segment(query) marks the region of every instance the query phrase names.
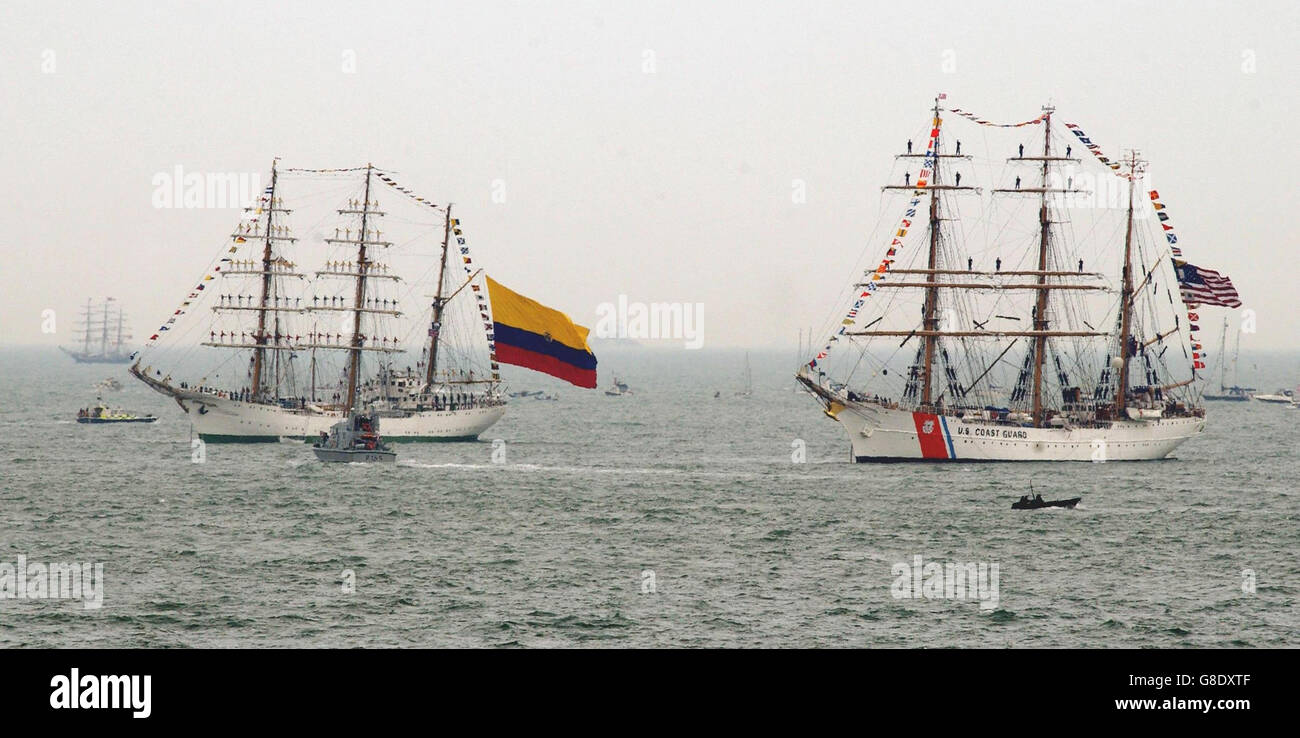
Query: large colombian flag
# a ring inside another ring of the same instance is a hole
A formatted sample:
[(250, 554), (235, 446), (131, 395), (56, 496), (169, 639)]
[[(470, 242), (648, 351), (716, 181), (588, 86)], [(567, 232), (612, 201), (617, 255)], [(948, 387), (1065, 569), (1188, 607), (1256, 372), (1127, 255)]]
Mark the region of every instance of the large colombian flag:
[(587, 343), (589, 329), (575, 324), (567, 315), (514, 292), (485, 275), (494, 323), (494, 335), (497, 361), (520, 366), (555, 376), (583, 388), (595, 388), (597, 384), (596, 372), (597, 360)]

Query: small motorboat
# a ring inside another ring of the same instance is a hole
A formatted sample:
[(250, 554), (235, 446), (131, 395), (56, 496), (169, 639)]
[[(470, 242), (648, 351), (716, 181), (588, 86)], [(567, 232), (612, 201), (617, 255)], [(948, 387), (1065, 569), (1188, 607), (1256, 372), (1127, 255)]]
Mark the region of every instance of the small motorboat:
[(615, 377), (613, 381), (613, 388), (605, 391), (605, 396), (622, 396), (632, 394), (632, 392), (627, 384), (617, 377)]
[(322, 432), (321, 437), (313, 446), (313, 451), (318, 459), (325, 462), (354, 463), (376, 463), (395, 462), (396, 453), (382, 442), (379, 432), (379, 418), (377, 414), (352, 412), (347, 419), (333, 425), (328, 433)]
[(143, 416), (123, 410), (111, 409), (100, 402), (91, 407), (79, 409), (77, 416), (77, 422), (83, 424), (134, 423), (152, 423), (159, 419), (151, 414)]
[(1291, 390), (1282, 389), (1273, 394), (1257, 394), (1253, 396), (1253, 399), (1260, 402), (1276, 404), (1293, 404), (1295, 400), (1295, 393)]
[(1052, 507), (1072, 509), (1081, 501), (1081, 497), (1059, 500), (1044, 501), (1040, 494), (1031, 496), (1023, 496), (1016, 502), (1011, 505), (1012, 509), (1023, 510), (1028, 510), (1046, 508)]
[(1061, 508), (1072, 509), (1081, 501), (1081, 497), (1060, 500), (1044, 501), (1040, 494), (1034, 493), (1032, 482), (1030, 482), (1030, 495), (1024, 495), (1016, 502), (1011, 505), (1012, 509), (1023, 510), (1028, 510), (1052, 507)]

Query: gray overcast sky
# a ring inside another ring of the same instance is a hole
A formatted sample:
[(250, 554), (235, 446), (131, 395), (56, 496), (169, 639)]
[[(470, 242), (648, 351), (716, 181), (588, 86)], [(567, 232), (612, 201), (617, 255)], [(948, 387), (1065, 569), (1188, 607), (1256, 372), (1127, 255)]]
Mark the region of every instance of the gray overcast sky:
[[(237, 218), (235, 210), (154, 209), (152, 177), (180, 165), (188, 171), (265, 171), (276, 154), (289, 166), (350, 166), (371, 161), (402, 172), (407, 183), (435, 199), (456, 201), (479, 260), (498, 279), (594, 325), (597, 304), (617, 300), (704, 302), (706, 346), (794, 346), (798, 328), (823, 324), (862, 250), (879, 208), (880, 190), (903, 140), (922, 131), (933, 94), (996, 120), (1024, 120), (1051, 99), (1065, 120), (1078, 121), (1109, 152), (1136, 145), (1150, 158), (1189, 259), (1229, 274), (1260, 321), (1255, 348), (1296, 348), (1297, 151), (1289, 130), (1297, 123), (1300, 5), (1294, 2), (1155, 3), (823, 2), (431, 2), (9, 2), (0, 7), (0, 77), (6, 94), (0, 136), (4, 176), (0, 180), (0, 343), (64, 342), (78, 303), (89, 295), (120, 297), (142, 337), (170, 313)], [(57, 309), (62, 336), (40, 334), (40, 311)], [(791, 203), (791, 180), (807, 182), (807, 203)], [(492, 182), (505, 181), (506, 203), (492, 202)], [(355, 52), (355, 74), (342, 70), (348, 50)]]

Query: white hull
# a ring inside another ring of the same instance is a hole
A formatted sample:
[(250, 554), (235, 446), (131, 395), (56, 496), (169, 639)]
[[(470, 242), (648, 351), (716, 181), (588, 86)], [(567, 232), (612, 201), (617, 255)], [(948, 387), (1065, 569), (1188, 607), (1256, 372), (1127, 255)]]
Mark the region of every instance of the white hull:
[[(282, 437), (315, 438), (346, 417), (340, 412), (289, 410), (275, 406), (245, 402), (207, 395), (187, 395), (176, 398), (201, 438), (210, 441), (274, 441)], [(473, 440), (498, 421), (505, 413), (504, 404), (464, 409), (415, 412), (405, 416), (384, 416), (382, 420), (384, 439), (390, 441), (415, 440)]]
[(1165, 458), (1185, 441), (1201, 432), (1205, 424), (1204, 417), (1182, 417), (1118, 421), (1106, 427), (1036, 428), (986, 421), (964, 422), (958, 416), (943, 416), (882, 407), (871, 403), (852, 403), (834, 415), (850, 436), (852, 460), (856, 462), (925, 460), (930, 461), (1109, 461), (1149, 460)]

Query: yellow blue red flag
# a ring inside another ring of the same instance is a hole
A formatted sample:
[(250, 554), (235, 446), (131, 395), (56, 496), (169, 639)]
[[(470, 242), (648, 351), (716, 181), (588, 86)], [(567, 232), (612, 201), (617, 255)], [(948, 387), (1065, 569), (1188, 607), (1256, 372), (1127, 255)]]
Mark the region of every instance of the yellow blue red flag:
[(587, 343), (588, 328), (576, 324), (564, 313), (545, 306), (511, 290), (485, 275), (492, 312), (497, 361), (531, 369), (557, 377), (580, 387), (593, 388), (597, 386), (596, 372), (597, 360)]

